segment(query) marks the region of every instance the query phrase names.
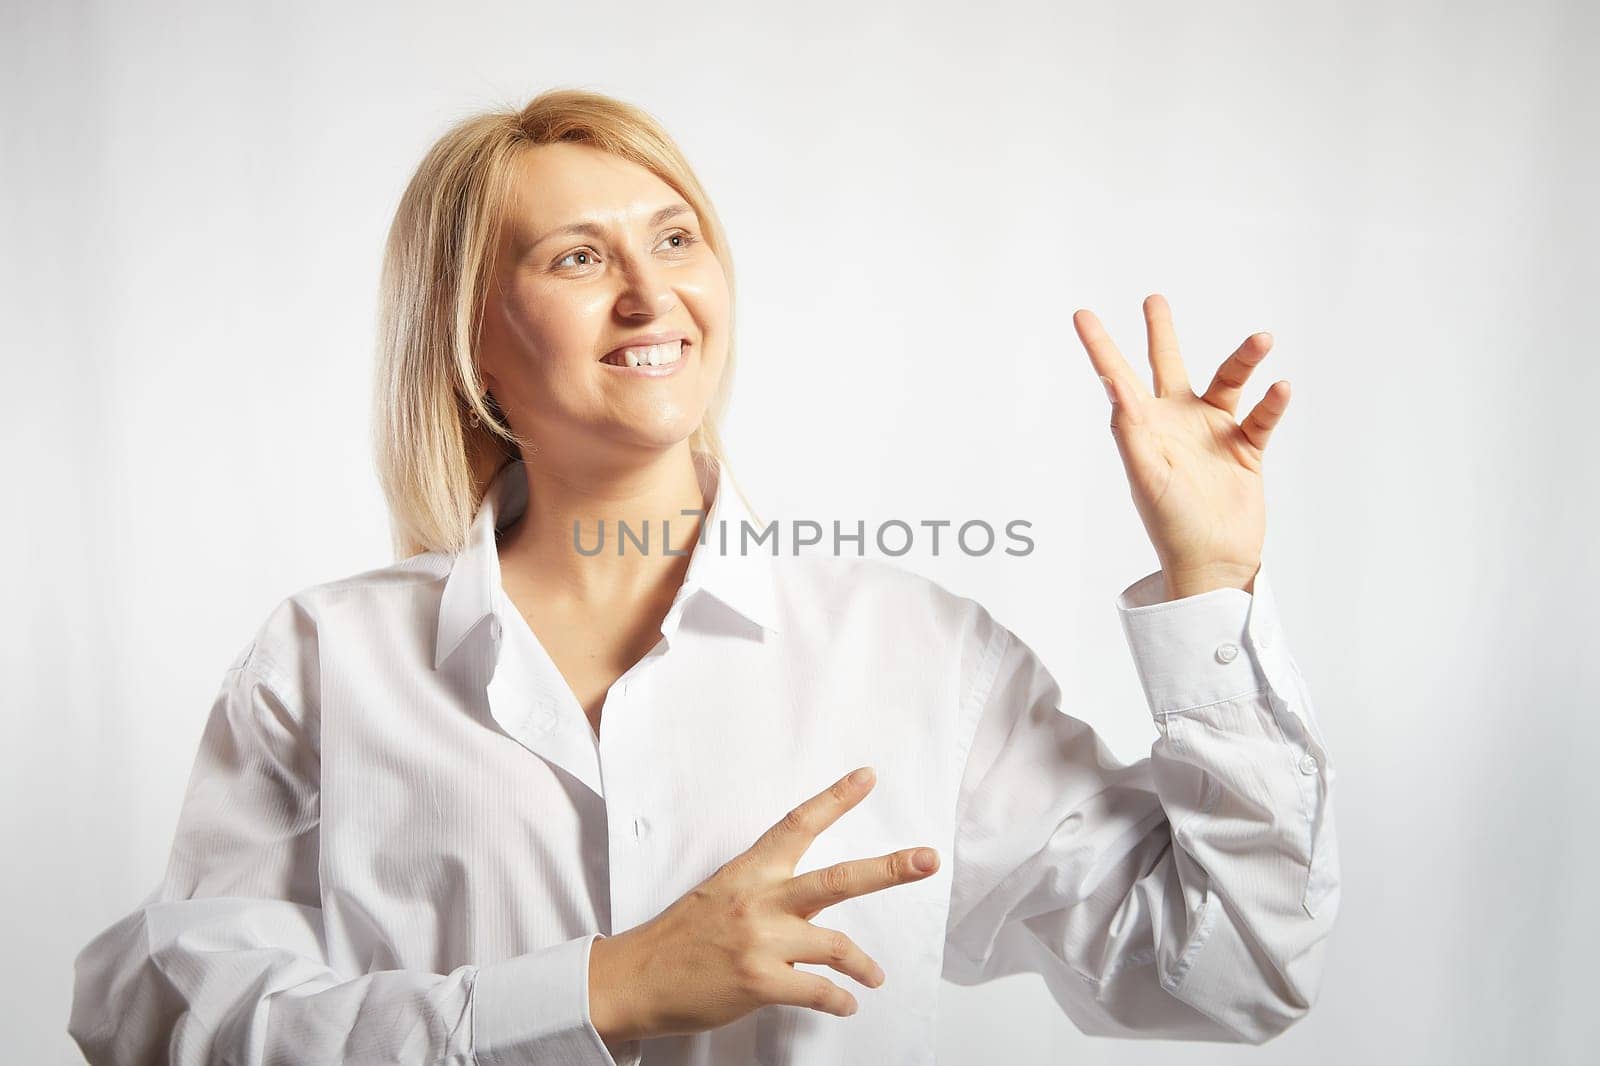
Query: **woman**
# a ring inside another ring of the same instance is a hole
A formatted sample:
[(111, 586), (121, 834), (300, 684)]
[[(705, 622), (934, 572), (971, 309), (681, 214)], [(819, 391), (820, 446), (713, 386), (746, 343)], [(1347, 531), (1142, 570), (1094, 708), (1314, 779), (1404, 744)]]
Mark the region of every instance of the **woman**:
[[(282, 600), (228, 670), (202, 739), (163, 883), (133, 912), (97, 936), (79, 956), (70, 1031), (92, 1062), (306, 1062), (813, 1063), (933, 1061), (937, 985), (1036, 971), (1068, 1016), (1090, 1034), (1262, 1042), (1303, 1016), (1315, 997), (1339, 888), (1327, 753), (1259, 562), (1264, 533), (1261, 454), (1288, 401), (1281, 381), (1237, 424), (1240, 389), (1269, 346), (1257, 333), (1224, 362), (1202, 398), (1190, 391), (1164, 300), (1146, 301), (1154, 396), (1087, 311), (1073, 320), (1112, 401), (1112, 431), (1162, 567), (1126, 588), (1117, 604), (1159, 733), (1148, 760), (1118, 763), (1029, 648), (977, 603), (884, 562), (748, 548), (755, 522), (733, 489), (716, 429), (733, 374), (733, 281), (727, 243), (709, 200), (670, 138), (639, 109), (595, 93), (565, 90), (460, 123), (434, 146), (403, 195), (386, 255), (376, 446), (401, 561)], [(592, 552), (602, 526), (646, 531), (644, 550)]]

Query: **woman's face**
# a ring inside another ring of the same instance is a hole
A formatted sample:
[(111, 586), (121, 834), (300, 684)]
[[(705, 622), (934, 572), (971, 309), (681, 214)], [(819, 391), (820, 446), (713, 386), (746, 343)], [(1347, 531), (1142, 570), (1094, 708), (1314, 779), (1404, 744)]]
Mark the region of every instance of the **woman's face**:
[[(533, 147), (522, 154), (485, 307), (479, 354), (482, 375), (514, 431), (547, 456), (604, 454), (621, 460), (639, 449), (663, 449), (685, 440), (700, 424), (726, 365), (730, 311), (727, 278), (688, 203), (669, 185), (640, 165), (583, 144), (559, 143)], [(603, 363), (608, 353), (644, 335), (663, 332), (684, 337), (679, 364), (667, 375)]]

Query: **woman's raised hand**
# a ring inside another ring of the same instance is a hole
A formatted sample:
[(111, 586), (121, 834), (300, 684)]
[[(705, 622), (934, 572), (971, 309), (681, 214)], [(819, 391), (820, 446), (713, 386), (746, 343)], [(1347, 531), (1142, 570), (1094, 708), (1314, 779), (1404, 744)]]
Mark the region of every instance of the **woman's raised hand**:
[(1143, 383), (1091, 310), (1078, 310), (1073, 323), (1112, 404), (1111, 428), (1127, 474), (1134, 503), (1161, 564), (1171, 599), (1226, 586), (1252, 591), (1265, 535), (1263, 459), (1268, 440), (1289, 406), (1289, 382), (1275, 381), (1241, 421), (1236, 420), (1244, 385), (1269, 352), (1273, 339), (1265, 331), (1248, 336), (1218, 367), (1204, 393), (1197, 395), (1190, 385), (1166, 298), (1154, 293), (1143, 302), (1153, 389)]
[[(858, 1008), (853, 995), (826, 977), (795, 969), (794, 962), (827, 965), (869, 987), (881, 986), (886, 976), (876, 962), (842, 932), (811, 925), (810, 917), (843, 900), (922, 879), (937, 869), (938, 853), (931, 848), (910, 848), (879, 856), (842, 862), (794, 877), (793, 868), (819, 834), (864, 798), (876, 782), (872, 770), (865, 766), (790, 811), (755, 842), (649, 922), (591, 944), (590, 971), (590, 1019), (606, 1042), (715, 1029), (767, 1004), (789, 1004), (847, 1017)], [(928, 861), (925, 869), (914, 864), (919, 855)]]

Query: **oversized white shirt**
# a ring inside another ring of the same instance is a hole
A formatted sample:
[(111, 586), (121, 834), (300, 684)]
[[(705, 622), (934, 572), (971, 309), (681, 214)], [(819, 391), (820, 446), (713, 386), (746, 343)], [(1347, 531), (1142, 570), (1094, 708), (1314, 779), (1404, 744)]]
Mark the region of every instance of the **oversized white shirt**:
[[(937, 985), (1035, 971), (1070, 1019), (1086, 1033), (1260, 1043), (1301, 1017), (1315, 1000), (1340, 891), (1328, 752), (1262, 568), (1250, 594), (1230, 587), (1163, 603), (1159, 570), (1127, 587), (1116, 606), (1159, 733), (1148, 758), (1120, 763), (1030, 648), (975, 601), (879, 559), (739, 550), (742, 522), (761, 532), (714, 461), (699, 468), (713, 501), (657, 645), (609, 688), (598, 733), (501, 583), (496, 534), (527, 506), (522, 466), (506, 465), (488, 490), (460, 555), (430, 553), (295, 593), (279, 603), (226, 672), (200, 742), (163, 881), (136, 909), (98, 935), (79, 953), (69, 1030), (92, 1063), (266, 1063), (637, 1064), (926, 1064), (935, 1060)], [(941, 852), (936, 874), (827, 907), (811, 921), (847, 933), (888, 975), (875, 990), (823, 965), (796, 964), (851, 989), (861, 1008), (850, 1018), (787, 1005), (768, 1005), (713, 1031), (605, 1045), (589, 1019), (587, 966), (592, 940), (645, 923), (752, 843), (789, 810), (861, 764), (876, 768), (876, 787), (817, 838), (794, 872), (925, 844)]]

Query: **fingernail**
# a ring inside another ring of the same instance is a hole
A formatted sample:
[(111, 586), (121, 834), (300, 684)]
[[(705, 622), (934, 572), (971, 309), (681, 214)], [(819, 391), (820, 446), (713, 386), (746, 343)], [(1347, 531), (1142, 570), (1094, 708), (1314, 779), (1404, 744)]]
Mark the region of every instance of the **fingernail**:
[(915, 867), (919, 870), (925, 872), (930, 870), (934, 867), (935, 861), (935, 856), (932, 850), (925, 848), (921, 848), (915, 853), (913, 859)]
[(849, 780), (854, 784), (865, 784), (871, 779), (873, 771), (868, 767), (862, 767), (851, 774)]
[(1107, 377), (1103, 375), (1098, 375), (1105, 389), (1109, 401), (1115, 403), (1116, 399), (1111, 380)]

